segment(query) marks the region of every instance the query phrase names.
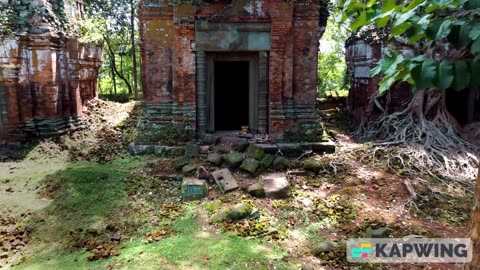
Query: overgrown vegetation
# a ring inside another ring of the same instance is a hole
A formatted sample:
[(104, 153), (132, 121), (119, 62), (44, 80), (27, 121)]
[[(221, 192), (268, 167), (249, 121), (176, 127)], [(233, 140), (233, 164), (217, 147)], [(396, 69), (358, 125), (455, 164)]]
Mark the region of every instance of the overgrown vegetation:
[(141, 97), (140, 85), (138, 81), (140, 73), (139, 69), (138, 24), (136, 16), (137, 1), (129, 0), (125, 0), (112, 2), (108, 1), (102, 1), (90, 0), (84, 2), (87, 17), (80, 22), (82, 33), (81, 41), (102, 43), (104, 46), (104, 64), (100, 70), (99, 77), (99, 91), (101, 95), (109, 95), (110, 99), (114, 99), (116, 95), (122, 95), (126, 94), (131, 98), (137, 99)]
[(345, 55), (345, 44), (348, 34), (347, 28), (343, 25), (336, 23), (335, 18), (340, 12), (338, 5), (332, 5), (325, 32), (320, 41), (320, 48), (318, 58), (318, 97), (345, 97), (348, 93), (348, 76)]
[[(466, 186), (468, 190), (472, 190), (473, 184), (471, 180), (476, 176), (478, 146), (474, 142), (468, 141), (459, 124), (446, 108), (446, 91), (460, 90), (480, 87), (480, 82), (476, 74), (480, 73), (480, 42), (478, 1), (458, 1), (454, 0), (442, 1), (408, 1), (398, 4), (394, 0), (381, 2), (346, 1), (343, 11), (343, 20), (351, 19), (350, 27), (354, 31), (373, 22), (377, 28), (381, 28), (390, 33), (388, 42), (392, 45), (385, 51), (386, 55), (372, 71), (372, 75), (383, 74), (379, 92), (372, 99), (372, 108), (381, 110), (384, 114), (379, 119), (368, 119), (368, 124), (362, 125), (357, 135), (362, 138), (374, 138), (377, 142), (374, 154), (386, 146), (390, 162), (396, 159), (408, 170), (431, 171), (433, 176)], [(392, 84), (399, 81), (405, 81), (413, 85), (414, 96), (403, 111), (391, 114), (386, 113), (385, 107), (389, 104), (380, 104), (378, 97), (385, 94)]]

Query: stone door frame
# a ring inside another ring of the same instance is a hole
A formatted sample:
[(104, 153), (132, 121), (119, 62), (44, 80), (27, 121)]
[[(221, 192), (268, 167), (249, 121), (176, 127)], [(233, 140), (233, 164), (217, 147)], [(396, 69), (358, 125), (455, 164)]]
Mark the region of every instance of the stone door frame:
[(268, 56), (268, 52), (203, 52), (197, 52), (197, 110), (198, 116), (197, 129), (199, 134), (212, 133), (216, 132), (215, 127), (215, 108), (214, 99), (215, 95), (214, 82), (214, 65), (215, 61), (240, 61), (249, 62), (249, 124), (250, 130), (254, 133), (259, 133), (263, 134), (267, 133), (268, 123)]

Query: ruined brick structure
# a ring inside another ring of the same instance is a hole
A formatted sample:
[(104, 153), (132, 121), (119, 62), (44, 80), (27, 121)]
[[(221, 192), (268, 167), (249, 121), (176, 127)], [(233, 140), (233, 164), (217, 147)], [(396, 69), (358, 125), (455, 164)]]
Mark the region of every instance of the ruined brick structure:
[[(351, 85), (348, 100), (348, 105), (354, 121), (359, 123), (367, 120), (367, 112), (380, 114), (381, 110), (370, 107), (375, 105), (371, 101), (371, 99), (379, 89), (379, 83), (381, 80), (381, 76), (370, 77), (370, 70), (375, 67), (378, 62), (382, 57), (382, 53), (385, 43), (381, 40), (375, 40), (364, 38), (355, 38), (347, 43), (346, 50), (346, 59), (349, 72), (351, 76), (350, 81)], [(411, 96), (411, 88), (409, 84), (405, 83), (399, 83), (393, 87), (387, 94), (378, 100), (383, 104), (389, 104), (384, 108), (390, 113), (401, 110), (407, 101)], [(376, 115), (369, 115), (374, 117)]]
[[(76, 14), (74, 7), (65, 4), (61, 1), (0, 1), (0, 6), (10, 8), (20, 16), (25, 16), (28, 24), (16, 24), (12, 22), (11, 27), (13, 31), (0, 36), (0, 143), (15, 141), (32, 136), (47, 136), (60, 134), (78, 125), (81, 119), (83, 107), (87, 101), (97, 96), (97, 82), (98, 70), (101, 64), (102, 47), (92, 44), (82, 44), (72, 35), (65, 34), (59, 29), (62, 19), (55, 19), (57, 24), (43, 20), (46, 15), (42, 12), (54, 18), (59, 9), (65, 9), (62, 14), (72, 17)], [(68, 15), (66, 11), (74, 12)]]
[[(375, 67), (378, 62), (383, 56), (383, 50), (389, 43), (384, 40), (376, 39), (369, 37), (357, 37), (352, 39), (347, 43), (346, 50), (346, 57), (347, 63), (351, 77), (350, 83), (351, 83), (348, 100), (349, 109), (355, 122), (359, 123), (363, 121), (368, 121), (383, 113), (370, 99), (377, 93), (381, 79), (380, 75), (373, 77), (370, 76), (370, 70)], [(447, 109), (457, 120), (462, 125), (466, 125), (475, 122), (480, 121), (480, 91), (477, 89), (469, 89), (462, 91), (447, 91), (446, 102)], [(378, 98), (379, 104), (382, 104), (384, 110), (388, 113), (398, 112), (405, 108), (412, 96), (412, 88), (410, 84), (403, 82), (392, 85), (390, 90), (381, 97)], [(408, 50), (412, 48), (397, 48), (403, 50), (404, 54), (408, 54)]]
[(317, 58), (320, 35), (326, 23), (327, 16), (323, 15), (318, 0), (310, 1), (239, 0), (206, 2), (196, 5), (186, 2), (174, 4), (163, 0), (144, 0), (139, 9), (142, 62), (142, 79), (145, 103), (149, 121), (160, 126), (173, 122), (185, 125), (186, 129), (193, 130), (200, 138), (203, 134), (224, 130), (240, 130), (241, 125), (248, 125), (253, 133), (268, 133), (280, 139), (287, 132), (307, 132), (320, 126), (316, 107), (317, 75)]

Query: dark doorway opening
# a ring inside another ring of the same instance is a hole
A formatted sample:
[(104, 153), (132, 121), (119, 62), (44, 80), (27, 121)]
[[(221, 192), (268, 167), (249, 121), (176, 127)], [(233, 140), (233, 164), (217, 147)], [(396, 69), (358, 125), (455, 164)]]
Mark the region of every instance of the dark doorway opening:
[(215, 61), (214, 66), (214, 100), (215, 130), (240, 130), (242, 125), (248, 125), (249, 121), (249, 87), (250, 83), (249, 72), (249, 61)]

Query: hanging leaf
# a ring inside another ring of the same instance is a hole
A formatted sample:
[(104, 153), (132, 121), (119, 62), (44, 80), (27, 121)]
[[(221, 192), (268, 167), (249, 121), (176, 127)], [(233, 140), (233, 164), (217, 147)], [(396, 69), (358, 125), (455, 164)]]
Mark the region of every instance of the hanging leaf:
[(458, 91), (467, 88), (470, 84), (470, 73), (467, 62), (463, 60), (462, 60), (455, 62), (455, 78), (453, 84), (453, 88)]
[(374, 20), (378, 27), (381, 28), (385, 27), (391, 19), (391, 15), (395, 14), (394, 13), (394, 10), (389, 11), (384, 13), (382, 13), (372, 19), (373, 20)]
[(468, 2), (467, 0), (466, 7), (469, 9), (479, 9), (480, 7), (480, 0), (469, 0)]
[(379, 92), (382, 93), (390, 89), (391, 85), (396, 81), (395, 77), (397, 76), (384, 76), (381, 81), (380, 83)]
[(452, 22), (449, 20), (445, 20), (440, 26), (438, 30), (436, 36), (435, 34), (435, 39), (442, 39), (447, 37), (451, 30)]
[(425, 4), (423, 0), (415, 0), (413, 1), (406, 7), (402, 10), (403, 13), (408, 12), (417, 8), (420, 6)]
[(479, 38), (475, 40), (472, 44), (470, 48), (471, 53), (476, 55), (480, 55), (480, 38)]
[(362, 26), (363, 26), (367, 24), (367, 14), (364, 10), (357, 19), (350, 25), (350, 29), (353, 31), (355, 31)]
[(420, 65), (414, 68), (411, 73), (412, 73), (412, 78), (414, 79), (416, 88), (419, 89), (424, 89), (431, 88), (433, 85), (433, 81), (436, 76), (437, 65), (435, 61), (431, 59), (427, 59)]
[(409, 29), (412, 24), (409, 22), (405, 22), (403, 23), (395, 26), (391, 29), (391, 33), (394, 35), (398, 35), (398, 36), (403, 34), (404, 33)]
[(454, 80), (453, 68), (453, 64), (449, 62), (444, 61), (439, 64), (438, 68), (437, 77), (435, 81), (435, 86), (439, 88), (440, 89), (444, 90), (450, 87), (452, 84)]
[(461, 26), (459, 34), (459, 48), (465, 48), (470, 44), (471, 40), (470, 35), (470, 31), (472, 30), (472, 26), (466, 23)]
[(469, 35), (469, 37), (473, 40), (480, 38), (480, 24), (478, 23), (477, 23), (470, 32)]

